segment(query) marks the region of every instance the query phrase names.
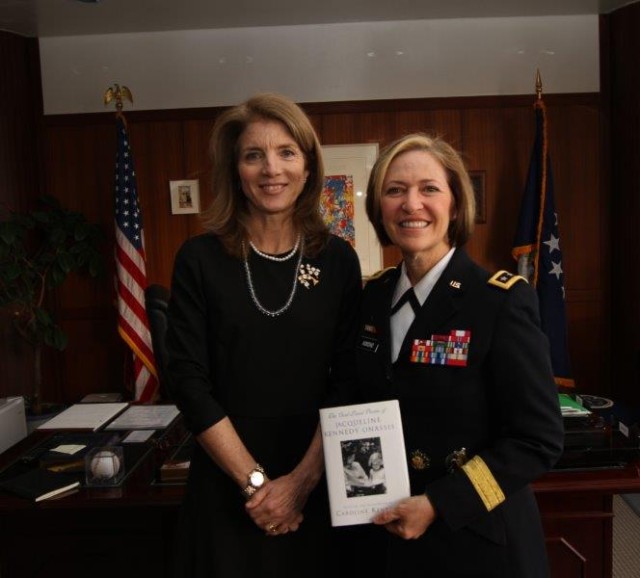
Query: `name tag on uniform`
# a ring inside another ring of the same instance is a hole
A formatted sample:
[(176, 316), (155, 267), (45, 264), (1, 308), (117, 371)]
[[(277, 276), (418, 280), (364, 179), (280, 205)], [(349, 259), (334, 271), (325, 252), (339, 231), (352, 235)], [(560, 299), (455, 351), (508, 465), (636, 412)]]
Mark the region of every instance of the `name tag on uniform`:
[(369, 336), (363, 335), (365, 336), (361, 336), (358, 345), (358, 347), (363, 350), (373, 353), (377, 352), (379, 345), (379, 341), (375, 338)]
[(468, 354), (471, 336), (471, 331), (467, 330), (453, 330), (447, 335), (433, 335), (428, 339), (417, 339), (413, 341), (410, 357), (411, 363), (454, 366), (467, 366)]

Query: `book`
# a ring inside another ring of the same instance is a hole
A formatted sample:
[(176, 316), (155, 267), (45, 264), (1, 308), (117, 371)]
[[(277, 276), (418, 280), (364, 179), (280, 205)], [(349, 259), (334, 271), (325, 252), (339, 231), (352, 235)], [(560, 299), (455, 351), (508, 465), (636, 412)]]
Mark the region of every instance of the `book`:
[(159, 480), (163, 483), (179, 483), (186, 482), (189, 471), (191, 458), (195, 441), (191, 435), (188, 435), (183, 443), (176, 448), (162, 464), (159, 470)]
[(126, 402), (118, 403), (83, 403), (75, 404), (60, 413), (48, 421), (38, 426), (37, 430), (50, 430), (54, 429), (73, 430), (81, 430), (96, 431), (105, 425), (126, 408), (130, 405)]
[(320, 420), (332, 526), (340, 526), (371, 523), (373, 517), (379, 512), (410, 496), (410, 486), (399, 404), (396, 400), (320, 409)]
[(190, 465), (190, 458), (185, 459), (178, 459), (168, 460), (163, 463), (160, 469), (159, 476), (160, 481), (164, 483), (182, 483), (187, 481)]
[(567, 394), (561, 393), (559, 396), (559, 400), (561, 411), (563, 417), (585, 417), (591, 415), (591, 412), (587, 409), (578, 401), (577, 401)]
[(38, 502), (51, 498), (79, 487), (80, 483), (76, 476), (72, 476), (67, 474), (52, 472), (48, 470), (39, 468), (34, 468), (24, 473), (0, 482), (0, 489), (5, 490), (25, 498)]
[(177, 407), (171, 404), (163, 405), (141, 405), (131, 406), (116, 419), (108, 425), (106, 429), (111, 430), (148, 429), (163, 429), (168, 427), (180, 413)]

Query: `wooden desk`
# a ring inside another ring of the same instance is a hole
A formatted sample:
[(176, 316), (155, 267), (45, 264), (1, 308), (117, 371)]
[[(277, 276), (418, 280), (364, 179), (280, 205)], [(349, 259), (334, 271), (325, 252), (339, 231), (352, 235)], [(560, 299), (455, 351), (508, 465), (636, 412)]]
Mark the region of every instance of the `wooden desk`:
[[(73, 495), (37, 504), (0, 492), (0, 577), (5, 578), (39, 577), (91, 578), (160, 578), (170, 576), (172, 542), (184, 486), (153, 485), (159, 461), (149, 457), (128, 477), (123, 487), (110, 489), (82, 489)], [(545, 530), (553, 578), (612, 578), (612, 498), (614, 494), (640, 492), (640, 471), (637, 462), (622, 469), (606, 469), (594, 471), (551, 472), (534, 484)], [(0, 468), (5, 467), (42, 439), (40, 434), (34, 434), (0, 457)]]
[[(83, 488), (72, 494), (59, 499), (52, 499), (36, 504), (0, 491), (0, 577), (5, 578), (88, 578), (160, 578), (170, 576), (171, 546), (184, 486), (154, 485), (159, 462), (155, 455), (163, 453), (159, 450), (150, 452), (136, 467), (126, 479), (122, 487), (108, 488)], [(0, 471), (45, 439), (47, 434), (36, 432), (0, 456)]]
[(623, 469), (609, 469), (574, 472), (551, 472), (533, 484), (542, 518), (553, 578), (612, 578), (613, 494), (640, 492), (640, 466), (636, 461)]

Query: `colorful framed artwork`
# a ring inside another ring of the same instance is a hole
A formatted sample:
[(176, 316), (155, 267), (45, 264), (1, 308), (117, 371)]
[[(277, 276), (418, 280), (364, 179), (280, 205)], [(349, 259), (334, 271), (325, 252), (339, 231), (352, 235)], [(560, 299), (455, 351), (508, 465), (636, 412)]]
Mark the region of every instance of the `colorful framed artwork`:
[(343, 238), (352, 244), (359, 258), (363, 276), (368, 277), (383, 267), (382, 250), (374, 230), (367, 218), (365, 206), (366, 190), (369, 175), (378, 153), (378, 143), (373, 144), (331, 145), (322, 147), (325, 170), (325, 185), (321, 199), (321, 213), (331, 232)]
[(170, 182), (171, 210), (173, 214), (185, 214), (200, 213), (199, 184), (199, 180), (179, 180)]

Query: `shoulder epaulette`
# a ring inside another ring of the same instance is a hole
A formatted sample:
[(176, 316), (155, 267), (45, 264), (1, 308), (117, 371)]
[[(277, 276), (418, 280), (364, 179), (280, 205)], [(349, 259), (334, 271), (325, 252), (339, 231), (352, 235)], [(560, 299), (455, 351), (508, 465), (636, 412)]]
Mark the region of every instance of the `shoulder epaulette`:
[(520, 281), (528, 282), (523, 276), (513, 274), (505, 270), (500, 270), (493, 275), (487, 282), (489, 284), (500, 288), (504, 290), (508, 290), (515, 284)]
[(380, 270), (376, 272), (369, 276), (363, 278), (364, 284), (365, 284), (371, 281), (378, 279), (383, 276), (388, 272), (393, 270), (397, 268), (395, 267), (388, 267)]

